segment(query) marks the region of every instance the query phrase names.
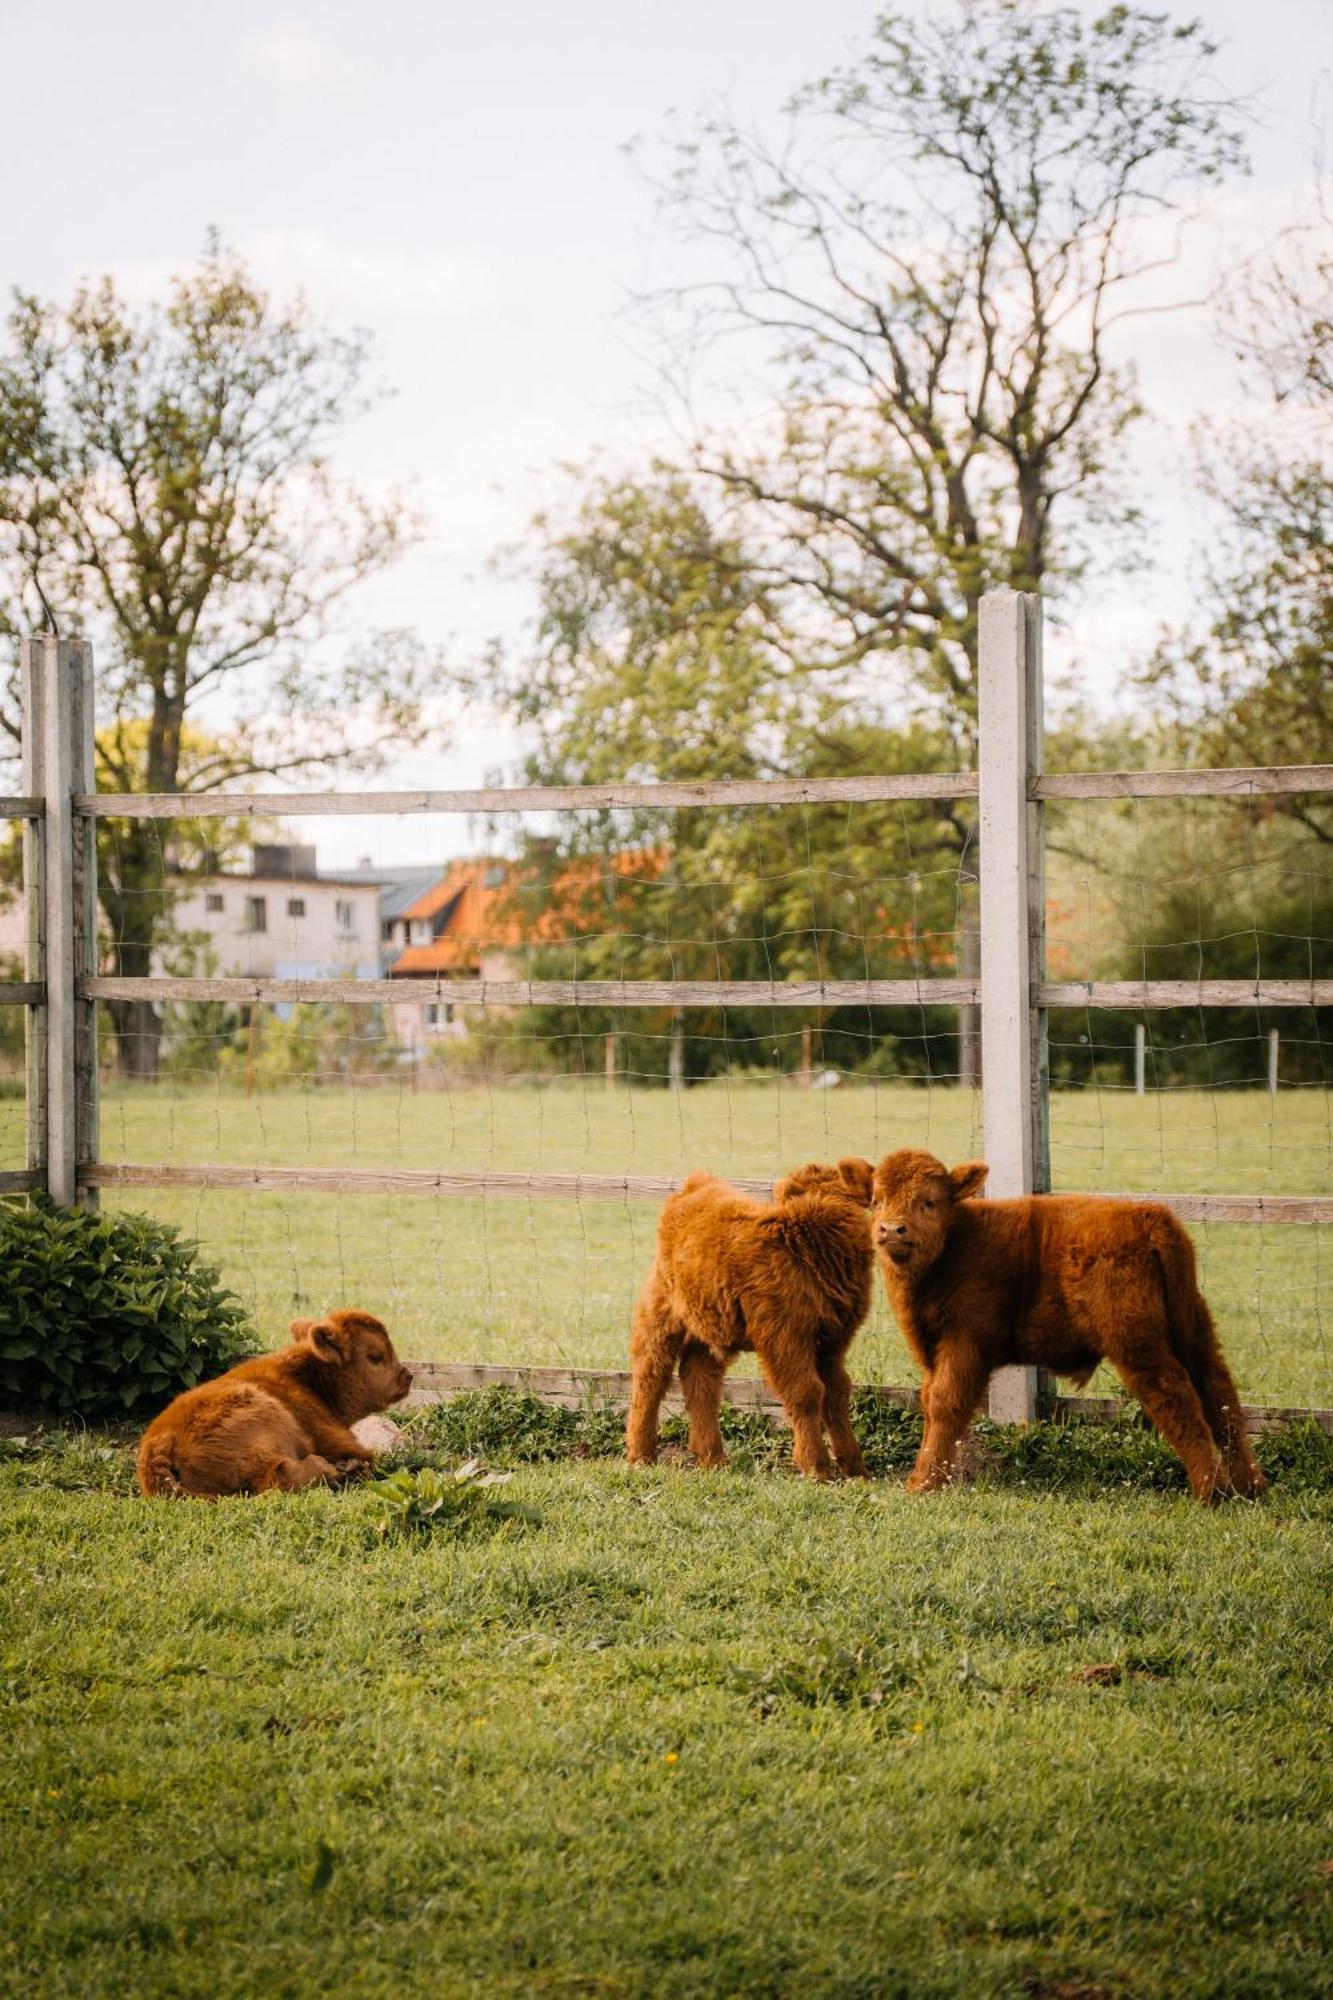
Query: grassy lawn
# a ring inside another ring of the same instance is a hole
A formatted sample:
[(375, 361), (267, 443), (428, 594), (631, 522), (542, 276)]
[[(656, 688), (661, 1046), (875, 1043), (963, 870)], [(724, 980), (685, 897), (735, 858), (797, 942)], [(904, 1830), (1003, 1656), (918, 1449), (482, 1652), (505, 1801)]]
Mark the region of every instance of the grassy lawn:
[[(1286, 1447), (1268, 1504), (1206, 1513), (1187, 1501), (1153, 1440), (1098, 1430), (1098, 1441), (1035, 1433), (969, 1488), (915, 1503), (894, 1483), (814, 1489), (742, 1451), (732, 1472), (704, 1475), (669, 1466), (642, 1476), (597, 1459), (524, 1466), (510, 1489), (540, 1520), (409, 1542), (381, 1538), (372, 1491), (196, 1506), (133, 1500), (126, 1452), (78, 1439), (0, 1455), (6, 1856), (0, 1889), (0, 1991), (26, 1996), (481, 1995), (787, 1996), (1280, 1996), (1327, 1994), (1333, 1933), (1332, 1627), (1333, 1471), (1326, 1446)], [(422, 1416), (418, 1457), (473, 1436), (461, 1414)]]
[[(291, 1089), (245, 1097), (231, 1087), (107, 1088), (102, 1111), (102, 1154), (106, 1160), (659, 1172), (707, 1166), (725, 1174), (771, 1175), (806, 1158), (924, 1144), (953, 1161), (982, 1152), (979, 1101), (957, 1089), (864, 1084), (816, 1094), (754, 1081), (720, 1082), (678, 1093), (568, 1081), (546, 1087), (485, 1086), (449, 1093)], [(643, 1203), (135, 1191), (125, 1201), (170, 1218), (200, 1237), (267, 1334), (278, 1335), (294, 1312), (359, 1301), (381, 1311), (415, 1358), (623, 1367), (632, 1302), (651, 1255), (656, 1209)], [(1053, 1101), (1053, 1162), (1058, 1188), (1290, 1193), (1326, 1191), (1333, 1173), (1333, 1096), (1292, 1088), (1272, 1099), (1263, 1091), (1171, 1092), (1139, 1099), (1123, 1091), (1058, 1092)], [(1209, 1225), (1195, 1230), (1205, 1282), (1244, 1393), (1255, 1402), (1333, 1405), (1333, 1256), (1324, 1230)], [(911, 1366), (881, 1299), (853, 1354), (862, 1380), (911, 1381)], [(22, 1107), (0, 1102), (12, 1127)]]

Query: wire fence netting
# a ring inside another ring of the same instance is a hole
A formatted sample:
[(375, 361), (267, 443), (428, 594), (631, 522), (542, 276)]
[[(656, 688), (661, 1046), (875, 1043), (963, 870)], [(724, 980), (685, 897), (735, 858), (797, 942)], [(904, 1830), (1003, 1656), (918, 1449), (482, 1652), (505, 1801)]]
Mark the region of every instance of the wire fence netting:
[[(235, 995), (99, 1006), (101, 1160), (152, 1165), (551, 1175), (681, 1176), (695, 1168), (766, 1181), (807, 1159), (923, 1145), (950, 1162), (984, 1153), (975, 1011), (922, 996), (900, 1003), (674, 1005), (684, 983), (968, 979), (976, 976), (977, 866), (973, 804), (915, 803), (500, 819), (325, 820), (310, 834), (229, 822), (101, 821), (102, 970), (128, 977), (393, 979), (393, 994), (372, 1004), (251, 1004)], [(105, 1189), (101, 1199), (165, 1216), (197, 1236), (272, 1339), (296, 1313), (356, 1302), (381, 1312), (412, 1357), (493, 1363), (623, 1368), (633, 1301), (652, 1254), (657, 1203), (629, 1196), (175, 1187)], [(1325, 1195), (1333, 1184), (1332, 1009), (1252, 1005), (1147, 1011), (1065, 1007), (1050, 1014), (1052, 1184), (1059, 1190)], [(1052, 803), (1047, 809), (1047, 961), (1052, 980), (1323, 978), (1333, 973), (1333, 872), (1329, 845), (1264, 800)], [(1326, 1227), (1204, 1222), (1192, 1225), (1207, 1293), (1247, 1400), (1292, 1405), (1333, 1405), (1333, 1280)], [(513, 980), (652, 981), (645, 1006), (469, 1006), (459, 990)], [(23, 1164), (22, 1009), (5, 1009), (0, 1115), (3, 1165)], [(909, 1382), (915, 1374), (881, 1298), (853, 1353), (860, 1379)]]

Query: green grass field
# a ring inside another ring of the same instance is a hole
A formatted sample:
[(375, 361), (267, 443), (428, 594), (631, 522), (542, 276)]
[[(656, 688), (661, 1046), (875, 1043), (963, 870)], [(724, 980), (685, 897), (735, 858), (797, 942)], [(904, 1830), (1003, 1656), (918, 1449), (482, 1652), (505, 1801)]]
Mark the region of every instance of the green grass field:
[[(980, 1103), (958, 1089), (862, 1085), (816, 1094), (754, 1081), (716, 1083), (679, 1093), (562, 1080), (543, 1089), (513, 1086), (415, 1094), (402, 1090), (288, 1089), (246, 1098), (234, 1089), (108, 1087), (102, 1105), (102, 1153), (105, 1160), (655, 1172), (777, 1173), (807, 1158), (853, 1151), (875, 1156), (897, 1144), (924, 1144), (952, 1160), (981, 1152)], [(622, 1367), (634, 1294), (651, 1256), (655, 1211), (652, 1204), (186, 1191), (125, 1196), (197, 1234), (270, 1336), (278, 1336), (293, 1313), (351, 1300), (380, 1308), (414, 1358)], [(1179, 1092), (1137, 1099), (1122, 1091), (1058, 1093), (1053, 1102), (1053, 1167), (1058, 1188), (1290, 1193), (1326, 1191), (1333, 1176), (1333, 1096), (1291, 1089), (1272, 1100), (1263, 1092)], [(1246, 1397), (1270, 1403), (1333, 1405), (1333, 1257), (1325, 1231), (1283, 1226), (1209, 1226), (1196, 1231), (1205, 1282)], [(906, 1381), (913, 1371), (881, 1301), (853, 1353), (862, 1380)], [(22, 1105), (0, 1103), (15, 1158)]]
[[(195, 1506), (132, 1499), (128, 1453), (92, 1439), (0, 1450), (0, 1588), (5, 1599), (0, 1993), (51, 2000), (473, 1995), (750, 1996), (1243, 2000), (1327, 1994), (1333, 1935), (1333, 1766), (1329, 1762), (1333, 1466), (1292, 1446), (1266, 1505), (1204, 1512), (1177, 1491), (1141, 1490), (1141, 1475), (1177, 1477), (1155, 1440), (1098, 1426), (1095, 1446), (1055, 1432), (976, 1486), (915, 1503), (893, 1482), (817, 1489), (764, 1465), (715, 1475), (565, 1460), (521, 1469), (510, 1490), (539, 1520), (413, 1542), (381, 1539), (371, 1490)], [(1073, 1478), (1053, 1488), (1067, 1441)]]

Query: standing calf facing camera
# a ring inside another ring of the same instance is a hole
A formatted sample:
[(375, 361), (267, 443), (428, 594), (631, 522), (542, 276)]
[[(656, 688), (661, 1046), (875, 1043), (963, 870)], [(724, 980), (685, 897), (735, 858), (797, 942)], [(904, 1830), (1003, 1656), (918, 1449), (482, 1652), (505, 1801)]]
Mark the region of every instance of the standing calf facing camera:
[(319, 1321), (293, 1320), (289, 1347), (239, 1364), (220, 1377), (181, 1394), (152, 1422), (141, 1441), (136, 1472), (142, 1493), (212, 1497), (336, 1484), (368, 1470), (373, 1456), (352, 1433), (350, 1425), (402, 1399), (411, 1387), (412, 1373), (399, 1362), (382, 1321), (358, 1310), (340, 1310)]
[(929, 1153), (903, 1149), (884, 1158), (873, 1175), (873, 1227), (891, 1305), (923, 1372), (924, 1441), (908, 1485), (914, 1492), (935, 1488), (951, 1478), (958, 1444), (996, 1367), (1036, 1364), (1085, 1384), (1101, 1360), (1109, 1361), (1184, 1463), (1194, 1494), (1207, 1504), (1232, 1495), (1255, 1496), (1267, 1485), (1247, 1446), (1236, 1386), (1224, 1360), (1208, 1306), (1198, 1289), (1192, 1240), (1163, 1205), (1088, 1196), (1040, 1196), (994, 1201), (976, 1200), (989, 1170), (978, 1161), (948, 1170)]
[(834, 1167), (812, 1163), (779, 1182), (773, 1203), (761, 1203), (708, 1173), (693, 1173), (664, 1206), (659, 1222), (656, 1255), (636, 1309), (631, 1344), (633, 1379), (627, 1426), (627, 1454), (632, 1464), (653, 1462), (658, 1452), (658, 1412), (676, 1365), (689, 1418), (691, 1451), (702, 1466), (723, 1466), (726, 1457), (718, 1421), (724, 1372), (740, 1352), (752, 1349), (791, 1421), (796, 1467), (809, 1477), (825, 1481), (833, 1468), (823, 1439), (826, 1427), (841, 1472), (863, 1478), (865, 1467), (849, 1418), (851, 1384), (842, 1359), (872, 1300), (874, 1257), (868, 1213), (872, 1171), (868, 1160), (847, 1159)]

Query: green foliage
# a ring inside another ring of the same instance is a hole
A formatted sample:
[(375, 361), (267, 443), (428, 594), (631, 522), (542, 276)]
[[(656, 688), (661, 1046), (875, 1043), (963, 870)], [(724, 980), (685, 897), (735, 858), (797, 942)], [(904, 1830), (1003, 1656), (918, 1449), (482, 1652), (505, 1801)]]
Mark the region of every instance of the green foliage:
[(497, 1460), (510, 1463), (537, 1463), (568, 1456), (580, 1437), (579, 1412), (563, 1409), (505, 1385), (467, 1392), (412, 1413), (408, 1422), (413, 1445), (421, 1444), (446, 1455)]
[(142, 1215), (94, 1212), (36, 1204), (0, 1206), (0, 1391), (11, 1404), (90, 1417), (130, 1416), (159, 1408), (174, 1395), (258, 1350), (241, 1302), (221, 1287), (216, 1270), (200, 1261), (199, 1248), (172, 1227)]
[[(112, 718), (97, 740), (99, 790), (204, 791), (257, 773), (371, 766), (415, 726), (430, 672), (423, 648), (407, 631), (383, 633), (322, 666), (316, 641), (347, 592), (394, 561), (416, 528), (399, 495), (376, 499), (335, 476), (327, 457), (333, 441), (366, 406), (367, 338), (325, 334), (302, 301), (282, 306), (260, 288), (241, 261), (210, 234), (199, 262), (144, 311), (134, 310), (109, 279), (78, 286), (66, 307), (16, 294), (0, 359), (0, 631), (38, 628), (42, 588), (64, 632), (89, 632), (98, 646), (99, 706)], [(100, 821), (98, 887), (116, 974), (146, 976), (174, 901), (170, 865), (197, 837), (170, 822)], [(149, 1002), (110, 1001), (124, 1073), (155, 1075), (160, 1023)], [(194, 708), (222, 691), (232, 722), (225, 736), (206, 740), (189, 726)], [(0, 725), (17, 729), (17, 703), (0, 703)], [(349, 732), (345, 717), (354, 710), (366, 725)]]
[[(980, 1486), (1062, 1493), (1185, 1491), (1186, 1483), (1180, 1460), (1130, 1401), (1118, 1419), (1077, 1418), (998, 1427), (983, 1419), (976, 1424), (968, 1477)], [(406, 1439), (397, 1457), (415, 1468), (462, 1457), (473, 1466), (483, 1457), (505, 1465), (529, 1465), (574, 1459), (622, 1457), (624, 1449), (624, 1411), (615, 1407), (566, 1410), (501, 1384), (416, 1410), (405, 1421)], [(920, 1413), (863, 1387), (853, 1395), (852, 1418), (869, 1472), (877, 1479), (901, 1478), (911, 1468), (923, 1437)], [(1311, 1422), (1284, 1427), (1256, 1439), (1256, 1453), (1266, 1472), (1301, 1491), (1333, 1493), (1333, 1437)], [(763, 1413), (724, 1405), (719, 1419), (732, 1471), (746, 1473), (790, 1470), (790, 1435)], [(683, 1418), (673, 1418), (661, 1427), (664, 1446), (685, 1447), (689, 1430)]]
[(494, 1489), (510, 1481), (512, 1473), (487, 1471), (480, 1460), (473, 1458), (448, 1474), (429, 1467), (414, 1471), (398, 1468), (368, 1489), (379, 1510), (375, 1526), (380, 1534), (407, 1537), (445, 1530), (457, 1534), (482, 1525), (495, 1525), (512, 1520), (535, 1522), (540, 1518), (530, 1508), (494, 1497)]

